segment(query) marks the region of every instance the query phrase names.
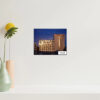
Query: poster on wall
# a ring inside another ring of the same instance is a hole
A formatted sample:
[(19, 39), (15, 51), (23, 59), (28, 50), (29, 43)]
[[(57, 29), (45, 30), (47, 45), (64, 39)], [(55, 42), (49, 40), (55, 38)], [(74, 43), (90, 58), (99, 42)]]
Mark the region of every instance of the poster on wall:
[(67, 53), (67, 29), (34, 29), (33, 35), (34, 41), (33, 40), (34, 47), (34, 51), (33, 49), (34, 53), (32, 54), (37, 55), (66, 55)]

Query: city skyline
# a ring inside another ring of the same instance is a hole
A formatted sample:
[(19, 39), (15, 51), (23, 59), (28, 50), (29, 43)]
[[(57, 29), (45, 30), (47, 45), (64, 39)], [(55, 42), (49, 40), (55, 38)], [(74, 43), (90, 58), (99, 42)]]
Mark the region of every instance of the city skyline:
[[(38, 47), (39, 45), (39, 40), (53, 40), (54, 38), (54, 34), (64, 34), (65, 36), (66, 37), (67, 37), (67, 29), (34, 29), (34, 41)], [(65, 38), (65, 47), (67, 47), (67, 39), (66, 41), (67, 38)]]

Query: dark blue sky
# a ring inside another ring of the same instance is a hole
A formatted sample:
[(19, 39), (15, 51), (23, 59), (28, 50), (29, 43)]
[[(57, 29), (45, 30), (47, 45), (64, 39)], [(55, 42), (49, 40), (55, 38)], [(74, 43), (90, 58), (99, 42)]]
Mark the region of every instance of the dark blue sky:
[(41, 40), (53, 40), (53, 35), (56, 34), (65, 34), (66, 37), (65, 42), (66, 47), (67, 45), (67, 39), (66, 41), (67, 37), (67, 29), (34, 29), (34, 43), (35, 41), (38, 46), (38, 41)]

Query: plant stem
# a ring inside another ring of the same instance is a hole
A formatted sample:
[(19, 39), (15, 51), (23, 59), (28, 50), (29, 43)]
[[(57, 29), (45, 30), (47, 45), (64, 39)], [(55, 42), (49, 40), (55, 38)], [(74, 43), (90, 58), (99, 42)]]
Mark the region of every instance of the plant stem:
[(5, 63), (5, 59), (6, 51), (6, 40), (5, 38), (4, 45), (4, 56), (3, 60)]
[(10, 50), (11, 52), (10, 47), (11, 49), (10, 44), (10, 37), (9, 40), (9, 61), (10, 59)]
[(0, 61), (3, 61), (1, 59), (0, 57)]
[(1, 63), (2, 63), (2, 59), (0, 58)]

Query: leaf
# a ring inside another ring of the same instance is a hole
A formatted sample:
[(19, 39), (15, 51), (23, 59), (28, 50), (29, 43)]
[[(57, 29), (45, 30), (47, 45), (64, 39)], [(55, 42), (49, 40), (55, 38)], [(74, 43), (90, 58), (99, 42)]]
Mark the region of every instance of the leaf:
[(17, 31), (18, 28), (16, 27), (12, 27), (14, 28), (9, 29), (5, 35), (4, 37), (8, 39), (12, 37)]

